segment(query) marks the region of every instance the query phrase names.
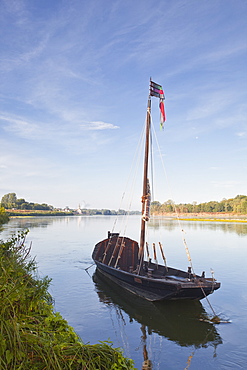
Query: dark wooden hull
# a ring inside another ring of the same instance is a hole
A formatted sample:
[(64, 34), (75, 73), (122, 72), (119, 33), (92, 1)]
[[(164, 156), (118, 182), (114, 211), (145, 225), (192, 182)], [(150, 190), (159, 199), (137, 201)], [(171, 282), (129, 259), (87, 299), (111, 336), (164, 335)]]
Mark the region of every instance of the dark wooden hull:
[(220, 283), (209, 281), (199, 281), (199, 276), (197, 281), (190, 281), (186, 282), (185, 279), (161, 278), (161, 279), (146, 277), (148, 276), (142, 276), (120, 270), (103, 264), (97, 261), (95, 261), (99, 272), (130, 292), (141, 297), (151, 301), (174, 300), (183, 299), (200, 300), (204, 298), (220, 287)]

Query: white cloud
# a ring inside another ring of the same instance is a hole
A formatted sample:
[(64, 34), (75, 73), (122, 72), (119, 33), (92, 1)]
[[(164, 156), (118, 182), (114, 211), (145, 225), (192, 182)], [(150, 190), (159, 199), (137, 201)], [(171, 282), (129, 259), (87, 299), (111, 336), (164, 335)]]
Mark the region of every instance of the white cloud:
[(84, 129), (89, 130), (106, 130), (117, 129), (120, 127), (115, 125), (101, 121), (94, 121), (92, 122), (88, 122), (88, 124), (83, 124), (80, 126)]
[(36, 138), (43, 134), (42, 130), (40, 129), (36, 123), (30, 122), (27, 121), (20, 118), (7, 116), (8, 115), (0, 115), (0, 120), (7, 122), (7, 124), (4, 129), (7, 131), (11, 132), (20, 137), (25, 138)]
[(247, 133), (244, 131), (240, 132), (237, 132), (236, 135), (241, 138), (242, 138), (246, 137)]
[(211, 166), (210, 169), (211, 170), (217, 171), (221, 168), (216, 166)]
[(202, 92), (202, 96), (198, 98), (192, 109), (189, 110), (187, 114), (187, 120), (194, 120), (203, 119), (211, 116), (223, 111), (224, 112), (227, 106), (228, 107), (229, 106), (230, 96), (231, 94), (224, 91), (225, 90), (221, 90), (215, 91), (216, 90), (206, 93)]

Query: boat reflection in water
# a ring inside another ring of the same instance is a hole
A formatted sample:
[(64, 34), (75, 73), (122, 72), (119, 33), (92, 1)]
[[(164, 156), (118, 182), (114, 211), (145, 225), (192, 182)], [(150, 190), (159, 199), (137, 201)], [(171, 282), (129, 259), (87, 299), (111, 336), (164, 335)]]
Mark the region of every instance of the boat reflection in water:
[(143, 347), (143, 356), (144, 358), (143, 369), (152, 369), (151, 361), (148, 358), (146, 343), (147, 334), (156, 333), (181, 346), (192, 346), (195, 348), (214, 346), (216, 351), (217, 345), (221, 344), (222, 340), (213, 323), (207, 322), (207, 315), (200, 301), (194, 300), (155, 302), (148, 301), (128, 292), (102, 274), (96, 268), (93, 279), (100, 301), (108, 305), (114, 304), (116, 308), (124, 311), (129, 317), (131, 323), (134, 320), (141, 324), (141, 328)]

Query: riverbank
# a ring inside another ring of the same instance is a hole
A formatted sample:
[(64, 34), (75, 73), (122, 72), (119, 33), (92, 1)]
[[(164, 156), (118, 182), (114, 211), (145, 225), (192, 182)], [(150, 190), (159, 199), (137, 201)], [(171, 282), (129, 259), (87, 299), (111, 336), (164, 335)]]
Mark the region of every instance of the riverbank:
[(177, 213), (179, 214), (174, 213), (166, 212), (168, 213), (156, 214), (152, 215), (155, 217), (163, 217), (175, 219), (179, 218), (180, 220), (193, 221), (214, 221), (223, 222), (221, 221), (228, 222), (247, 222), (247, 216), (246, 214), (226, 213), (205, 213), (207, 212), (201, 213)]
[(59, 211), (37, 210), (6, 210), (7, 215), (12, 218), (13, 217), (34, 217), (39, 216), (43, 217), (52, 216), (72, 216), (75, 214), (72, 212)]
[(133, 361), (124, 357), (120, 349), (113, 348), (110, 342), (102, 342), (92, 345), (83, 343), (74, 330), (60, 314), (54, 311), (53, 301), (48, 291), (49, 285), (51, 280), (47, 277), (39, 279), (35, 261), (30, 256), (31, 247), (26, 246), (25, 238), (27, 233), (23, 232), (5, 242), (0, 241), (0, 299), (1, 303), (0, 312), (0, 369), (13, 370), (21, 369), (25, 370), (32, 369), (74, 370), (79, 369), (91, 370), (98, 369), (106, 370), (111, 369), (134, 369)]

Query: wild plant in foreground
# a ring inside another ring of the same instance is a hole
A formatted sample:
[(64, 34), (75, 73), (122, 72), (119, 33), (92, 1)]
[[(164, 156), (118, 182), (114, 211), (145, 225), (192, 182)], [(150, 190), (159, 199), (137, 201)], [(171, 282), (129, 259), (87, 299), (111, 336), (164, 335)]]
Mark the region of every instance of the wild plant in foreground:
[(28, 230), (18, 234), (6, 242), (0, 241), (0, 362), (0, 369), (23, 370), (40, 370), (50, 369), (54, 370), (67, 369), (82, 369), (87, 370), (102, 369), (134, 369), (132, 360), (124, 358), (120, 350), (113, 348), (110, 342), (103, 342), (93, 345), (85, 345), (73, 330), (58, 312), (54, 312), (51, 296), (48, 291), (50, 281), (49, 277), (38, 278), (35, 260), (30, 257), (30, 247), (26, 246), (26, 237)]

